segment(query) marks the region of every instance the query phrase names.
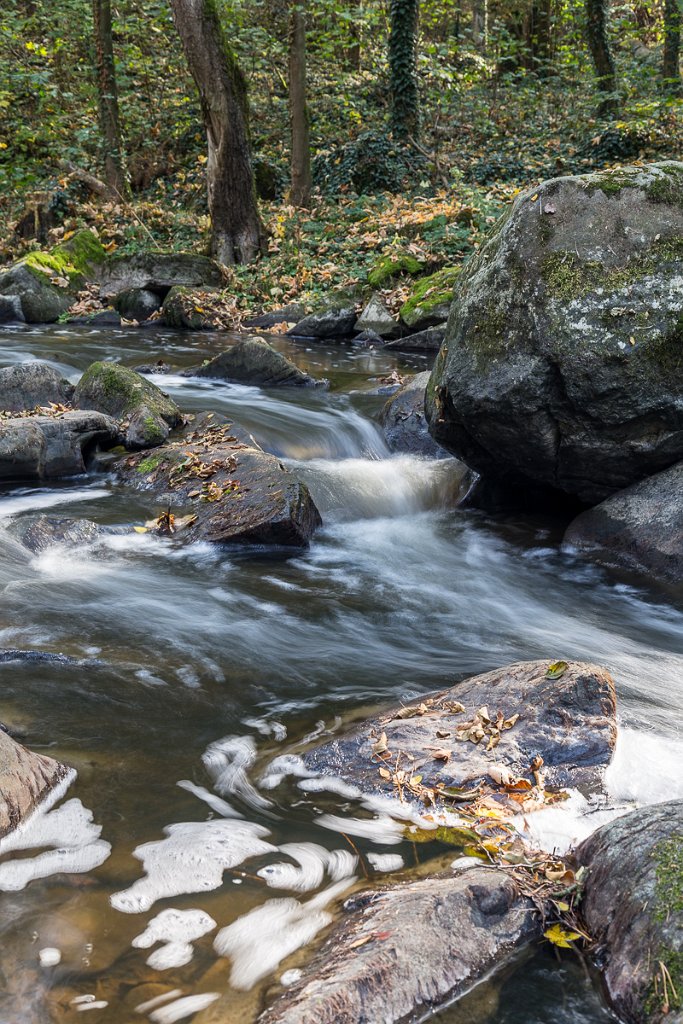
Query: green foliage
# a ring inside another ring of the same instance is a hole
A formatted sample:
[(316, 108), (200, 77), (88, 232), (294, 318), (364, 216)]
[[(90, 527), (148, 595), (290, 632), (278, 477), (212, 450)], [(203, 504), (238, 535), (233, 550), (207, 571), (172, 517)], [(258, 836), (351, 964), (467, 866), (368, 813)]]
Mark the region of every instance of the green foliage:
[(332, 150), (318, 155), (313, 164), (314, 182), (325, 192), (333, 193), (352, 190), (359, 194), (373, 193), (382, 191), (397, 192), (410, 183), (411, 175), (415, 183), (415, 171), (424, 165), (424, 160), (412, 150), (379, 132), (363, 132), (355, 139)]

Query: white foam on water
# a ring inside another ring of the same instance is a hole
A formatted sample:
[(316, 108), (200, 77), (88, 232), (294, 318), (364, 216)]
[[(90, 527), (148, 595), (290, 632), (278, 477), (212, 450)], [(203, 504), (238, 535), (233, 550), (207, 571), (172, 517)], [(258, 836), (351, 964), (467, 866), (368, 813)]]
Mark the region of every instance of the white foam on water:
[(238, 811), (229, 804), (229, 803), (208, 790), (204, 787), (195, 784), (188, 780), (181, 780), (176, 783), (179, 787), (191, 793), (207, 804), (210, 808), (223, 817), (230, 818), (241, 817)]
[(380, 845), (394, 845), (404, 840), (404, 827), (388, 815), (384, 815), (369, 819), (361, 819), (353, 817), (343, 817), (326, 813), (315, 819), (317, 825), (336, 832), (363, 838), (367, 838)]
[(324, 908), (349, 888), (357, 880), (353, 877), (334, 884), (303, 904), (292, 897), (271, 900), (247, 913), (219, 932), (214, 941), (214, 949), (219, 956), (229, 957), (232, 962), (230, 984), (236, 989), (246, 991), (264, 977), (276, 970), (282, 960), (312, 940), (319, 931), (332, 921), (332, 915)]
[(145, 931), (132, 940), (132, 945), (137, 948), (149, 948), (159, 942), (163, 944), (159, 949), (154, 951), (147, 960), (148, 965), (159, 970), (165, 970), (186, 965), (192, 960), (194, 953), (192, 942), (213, 930), (217, 923), (204, 911), (195, 909), (187, 910), (168, 909), (163, 911), (149, 922)]
[(61, 580), (71, 583), (76, 579), (81, 582), (97, 578), (116, 571), (118, 567), (113, 565), (105, 559), (90, 557), (87, 553), (82, 553), (71, 544), (65, 543), (54, 544), (31, 559), (31, 567), (45, 577), (52, 580)]
[(515, 826), (540, 848), (561, 855), (577, 845), (604, 824), (639, 807), (669, 800), (683, 798), (683, 741), (631, 728), (622, 728), (619, 732), (612, 760), (605, 773), (604, 782), (605, 793), (588, 798), (576, 790), (569, 790), (569, 800), (542, 809), (514, 821)]
[(99, 1009), (104, 1009), (109, 1005), (107, 1001), (103, 1000), (94, 1000), (91, 1002), (79, 1004), (76, 1008), (76, 1012), (84, 1012)]
[(370, 852), (366, 854), (369, 864), (376, 870), (382, 872), (391, 872), (401, 870), (404, 866), (404, 861), (402, 856), (397, 854), (381, 854)]
[(301, 969), (290, 969), (282, 974), (279, 980), (282, 985), (286, 987), (294, 984), (299, 981), (303, 973)]
[(311, 771), (306, 766), (300, 756), (292, 754), (283, 754), (273, 759), (267, 767), (259, 782), (261, 789), (273, 789), (280, 785), (286, 778), (291, 776), (296, 778), (307, 779), (311, 776)]
[(344, 850), (330, 851), (315, 843), (304, 842), (284, 844), (278, 850), (295, 860), (295, 864), (280, 862), (268, 865), (256, 872), (270, 887), (298, 892), (307, 892), (318, 888), (322, 883), (326, 869), (335, 882), (352, 875), (357, 863), (357, 857)]
[(256, 745), (252, 736), (229, 736), (210, 745), (202, 756), (203, 763), (214, 781), (214, 786), (220, 795), (235, 795), (245, 800), (250, 806), (261, 808), (272, 806), (271, 801), (260, 795), (248, 778), (247, 771), (253, 764), (256, 758)]
[(39, 962), (42, 967), (48, 967), (55, 966), (61, 962), (62, 956), (61, 951), (55, 947), (44, 947), (39, 952)]
[(220, 993), (205, 993), (180, 998), (153, 1011), (150, 1015), (150, 1019), (156, 1024), (171, 1024), (197, 1013), (209, 1006), (220, 997)]
[(157, 900), (182, 894), (210, 891), (221, 887), (224, 870), (237, 866), (250, 857), (276, 852), (278, 848), (262, 839), (270, 832), (263, 826), (245, 821), (218, 819), (202, 822), (186, 822), (170, 825), (164, 830), (167, 838), (141, 845), (132, 854), (143, 863), (145, 875), (128, 888), (112, 895), (109, 900), (114, 908), (125, 913), (139, 913), (149, 910)]
[(182, 989), (174, 989), (139, 1004), (134, 1008), (137, 1013), (143, 1014), (163, 1004), (182, 996)]
[(79, 489), (54, 491), (36, 490), (23, 490), (4, 497), (0, 500), (0, 518), (4, 518), (28, 511), (37, 511), (63, 504), (94, 500), (111, 496), (111, 492), (103, 488), (83, 488)]
[(63, 794), (75, 777), (74, 771), (55, 790), (18, 828), (0, 840), (0, 856), (10, 852), (48, 847), (55, 847), (35, 856), (9, 860), (0, 864), (0, 891), (19, 891), (32, 881), (59, 873), (84, 873), (101, 865), (110, 856), (111, 848), (109, 843), (100, 839), (101, 826), (94, 824), (92, 812), (83, 806), (80, 799), (72, 798), (55, 809), (54, 804)]
[(357, 799), (362, 796), (362, 792), (359, 788), (352, 785), (335, 776), (321, 776), (302, 779), (297, 783), (299, 789), (305, 792), (329, 792), (337, 795), (345, 799)]

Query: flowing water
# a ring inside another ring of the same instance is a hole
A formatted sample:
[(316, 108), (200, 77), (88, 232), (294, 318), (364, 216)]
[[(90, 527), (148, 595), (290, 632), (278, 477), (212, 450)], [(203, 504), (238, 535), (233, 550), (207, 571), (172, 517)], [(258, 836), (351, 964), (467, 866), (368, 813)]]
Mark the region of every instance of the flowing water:
[[(82, 1018), (106, 1024), (192, 1020), (197, 1024), (251, 1022), (306, 958), (305, 946), (326, 926), (350, 890), (415, 862), (387, 808), (362, 806), (343, 786), (321, 792), (313, 780), (279, 779), (266, 765), (304, 741), (330, 734), (352, 718), (517, 659), (575, 657), (609, 666), (618, 684), (621, 734), (608, 781), (611, 803), (621, 808), (682, 795), (683, 595), (649, 589), (559, 553), (561, 524), (538, 519), (494, 519), (455, 507), (461, 480), (452, 463), (390, 455), (374, 420), (385, 398), (373, 392), (394, 368), (410, 373), (425, 367), (420, 358), (276, 341), (308, 372), (331, 379), (331, 391), (267, 391), (170, 375), (153, 378), (187, 411), (216, 410), (235, 418), (307, 480), (325, 521), (308, 550), (293, 552), (227, 550), (128, 532), (113, 532), (77, 549), (58, 546), (33, 556), (15, 539), (16, 520), (45, 511), (114, 526), (140, 525), (155, 512), (144, 495), (126, 493), (103, 472), (45, 487), (10, 487), (0, 495), (0, 646), (76, 658), (0, 663), (0, 719), (27, 744), (71, 764), (79, 774), (60, 802), (0, 845), (0, 1020), (3, 1024), (69, 1022)], [(446, 1024), (570, 1024), (613, 1020), (583, 963), (540, 951), (436, 1016)], [(95, 358), (115, 358), (130, 366), (164, 359), (183, 368), (221, 351), (220, 335), (57, 328), (4, 330), (0, 364), (44, 358), (73, 379)], [(538, 820), (541, 841), (562, 846), (590, 832), (610, 812), (577, 799)]]

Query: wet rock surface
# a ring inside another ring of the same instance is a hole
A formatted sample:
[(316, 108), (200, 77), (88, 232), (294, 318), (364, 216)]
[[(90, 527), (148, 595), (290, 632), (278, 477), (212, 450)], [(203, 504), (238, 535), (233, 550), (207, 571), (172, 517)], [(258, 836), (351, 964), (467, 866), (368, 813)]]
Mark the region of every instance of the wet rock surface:
[(113, 305), (122, 318), (128, 320), (145, 321), (161, 308), (162, 300), (158, 293), (145, 288), (131, 288), (116, 295)]
[(355, 324), (356, 332), (371, 331), (383, 338), (388, 338), (396, 335), (401, 329), (387, 309), (379, 295), (375, 294), (370, 299), (359, 316)]
[(36, 555), (58, 544), (67, 544), (76, 547), (90, 543), (99, 537), (102, 531), (98, 525), (91, 521), (44, 515), (20, 518), (12, 527), (12, 532), (28, 550)]
[(437, 352), (444, 340), (446, 328), (445, 323), (393, 340), (388, 341), (385, 346), (388, 350)]
[(288, 335), (296, 337), (308, 337), (324, 339), (349, 336), (354, 332), (356, 320), (356, 311), (354, 305), (344, 305), (308, 315), (297, 322), (296, 326), (288, 331)]
[[(548, 786), (596, 788), (612, 756), (616, 735), (616, 701), (613, 681), (606, 670), (586, 663), (570, 662), (559, 678), (548, 677), (549, 661), (519, 662), (494, 671), (464, 680), (451, 688), (378, 716), (339, 738), (306, 752), (302, 757), (308, 769), (322, 774), (338, 776), (367, 792), (394, 792), (378, 773), (383, 762), (372, 754), (378, 737), (385, 736), (389, 752), (413, 758), (410, 769), (421, 772), (422, 786), (473, 787), (487, 779), (490, 766), (502, 763), (517, 776), (529, 775), (534, 758), (542, 757)], [(502, 729), (497, 746), (487, 752), (488, 734), (479, 743), (457, 737), (483, 706), (493, 721), (500, 710), (505, 720), (519, 714), (513, 727)], [(435, 751), (447, 752), (449, 757), (434, 757)]]
[(389, 448), (396, 452), (404, 452), (436, 458), (448, 458), (450, 453), (438, 446), (429, 433), (424, 411), (424, 397), (430, 375), (429, 370), (414, 376), (397, 391), (381, 410), (379, 418)]
[(564, 545), (600, 562), (646, 573), (662, 581), (680, 584), (683, 579), (683, 461), (670, 468), (652, 476), (616, 494), (589, 510), (579, 515), (569, 526), (564, 536)]
[(19, 304), (21, 315), (15, 318), (31, 323), (49, 323), (57, 321), (61, 315), (67, 311), (73, 299), (65, 290), (52, 285), (40, 274), (24, 264), (20, 263), (0, 273), (0, 293), (11, 300), (13, 310)]
[(113, 362), (95, 362), (87, 369), (76, 386), (73, 398), (74, 405), (82, 409), (95, 409), (121, 420), (126, 447), (136, 449), (157, 446), (165, 441), (173, 428), (182, 422), (181, 413), (173, 401), (155, 385), (134, 371)]
[(0, 727), (0, 836), (4, 836), (15, 828), (28, 816), (50, 791), (67, 777), (71, 770), (51, 758), (32, 752), (14, 740)]
[(434, 439), (483, 475), (533, 482), (593, 504), (683, 458), (683, 377), (681, 371), (681, 312), (680, 261), (683, 250), (683, 163), (667, 162), (550, 180), (518, 197), (508, 215), (501, 219), (489, 239), (464, 268), (456, 286), (445, 342), (438, 356), (428, 392), (427, 413)]
[(608, 994), (620, 1018), (630, 1024), (664, 1021), (677, 1024), (683, 1021), (683, 835), (683, 801), (671, 801), (635, 811), (599, 829), (577, 848), (577, 861), (588, 869), (581, 907), (587, 924), (597, 942)]
[(226, 423), (206, 427), (205, 420), (177, 440), (148, 454), (143, 453), (123, 459), (117, 466), (117, 475), (124, 483), (151, 490), (150, 518), (155, 518), (170, 508), (176, 518), (191, 517), (181, 532), (184, 539), (224, 543), (264, 544), (305, 547), (321, 520), (307, 487), (283, 466), (278, 459), (260, 449), (241, 429)]
[(46, 406), (51, 403), (62, 404), (70, 402), (74, 391), (74, 386), (49, 364), (37, 361), (33, 361), (0, 368), (0, 409), (13, 412), (33, 409), (37, 406)]
[(116, 422), (110, 417), (98, 412), (73, 410), (53, 416), (43, 415), (0, 420), (0, 480), (38, 480), (77, 475), (86, 472), (88, 457), (99, 447), (106, 449), (120, 442), (120, 433)]
[(285, 323), (295, 324), (302, 320), (306, 314), (303, 305), (297, 303), (293, 303), (281, 308), (264, 313), (246, 320), (245, 325), (250, 328), (263, 329)]
[(274, 348), (263, 339), (258, 337), (241, 340), (208, 362), (200, 366), (184, 371), (183, 375), (220, 380), (265, 387), (313, 387), (325, 382), (317, 381), (299, 368), (289, 359)]
[(393, 1024), (410, 1019), (420, 1019), (449, 998), (463, 993), (515, 951), (541, 935), (540, 917), (531, 901), (519, 895), (512, 877), (502, 871), (481, 866), (452, 875), (428, 878), (363, 893), (348, 902), (351, 912), (334, 927), (322, 949), (305, 968), (303, 977), (259, 1018), (259, 1024)]

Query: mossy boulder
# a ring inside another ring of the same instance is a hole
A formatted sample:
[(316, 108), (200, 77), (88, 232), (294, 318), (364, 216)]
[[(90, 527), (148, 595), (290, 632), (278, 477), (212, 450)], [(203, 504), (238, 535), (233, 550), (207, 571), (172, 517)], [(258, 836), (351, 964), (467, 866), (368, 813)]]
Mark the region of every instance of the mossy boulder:
[(201, 293), (194, 289), (179, 285), (175, 285), (168, 293), (164, 299), (162, 307), (162, 316), (165, 324), (170, 327), (191, 330), (200, 330), (212, 327), (209, 317), (206, 314), (201, 302)]
[(415, 285), (399, 312), (401, 321), (412, 331), (419, 332), (438, 325), (447, 319), (453, 297), (453, 290), (460, 273), (461, 267), (447, 267), (430, 276), (420, 279)]
[(155, 385), (134, 371), (115, 363), (102, 361), (91, 364), (77, 384), (72, 403), (79, 409), (94, 409), (120, 420), (126, 447), (133, 449), (154, 447), (164, 443), (173, 427), (178, 426), (182, 421), (181, 413), (173, 401)]
[(97, 237), (90, 230), (82, 230), (49, 252), (39, 251), (31, 252), (16, 264), (0, 274), (0, 294), (17, 298), (20, 304), (22, 317), (29, 323), (54, 322), (68, 310), (78, 290), (83, 287), (87, 279), (97, 278), (101, 271), (106, 254)]
[(424, 272), (425, 264), (410, 253), (404, 252), (386, 254), (379, 258), (370, 269), (367, 276), (368, 284), (374, 289), (386, 287), (395, 279), (403, 275), (414, 277)]
[(607, 993), (620, 1019), (631, 1024), (679, 1024), (683, 1019), (683, 801), (678, 800), (639, 809), (599, 829), (577, 849), (577, 860), (587, 871), (581, 906), (589, 931), (596, 942), (602, 963)]
[(436, 361), (427, 394), (426, 409), (433, 437), (487, 479), (574, 496), (591, 504), (683, 459), (683, 163), (666, 162), (548, 181), (521, 194), (459, 276), (445, 341)]

